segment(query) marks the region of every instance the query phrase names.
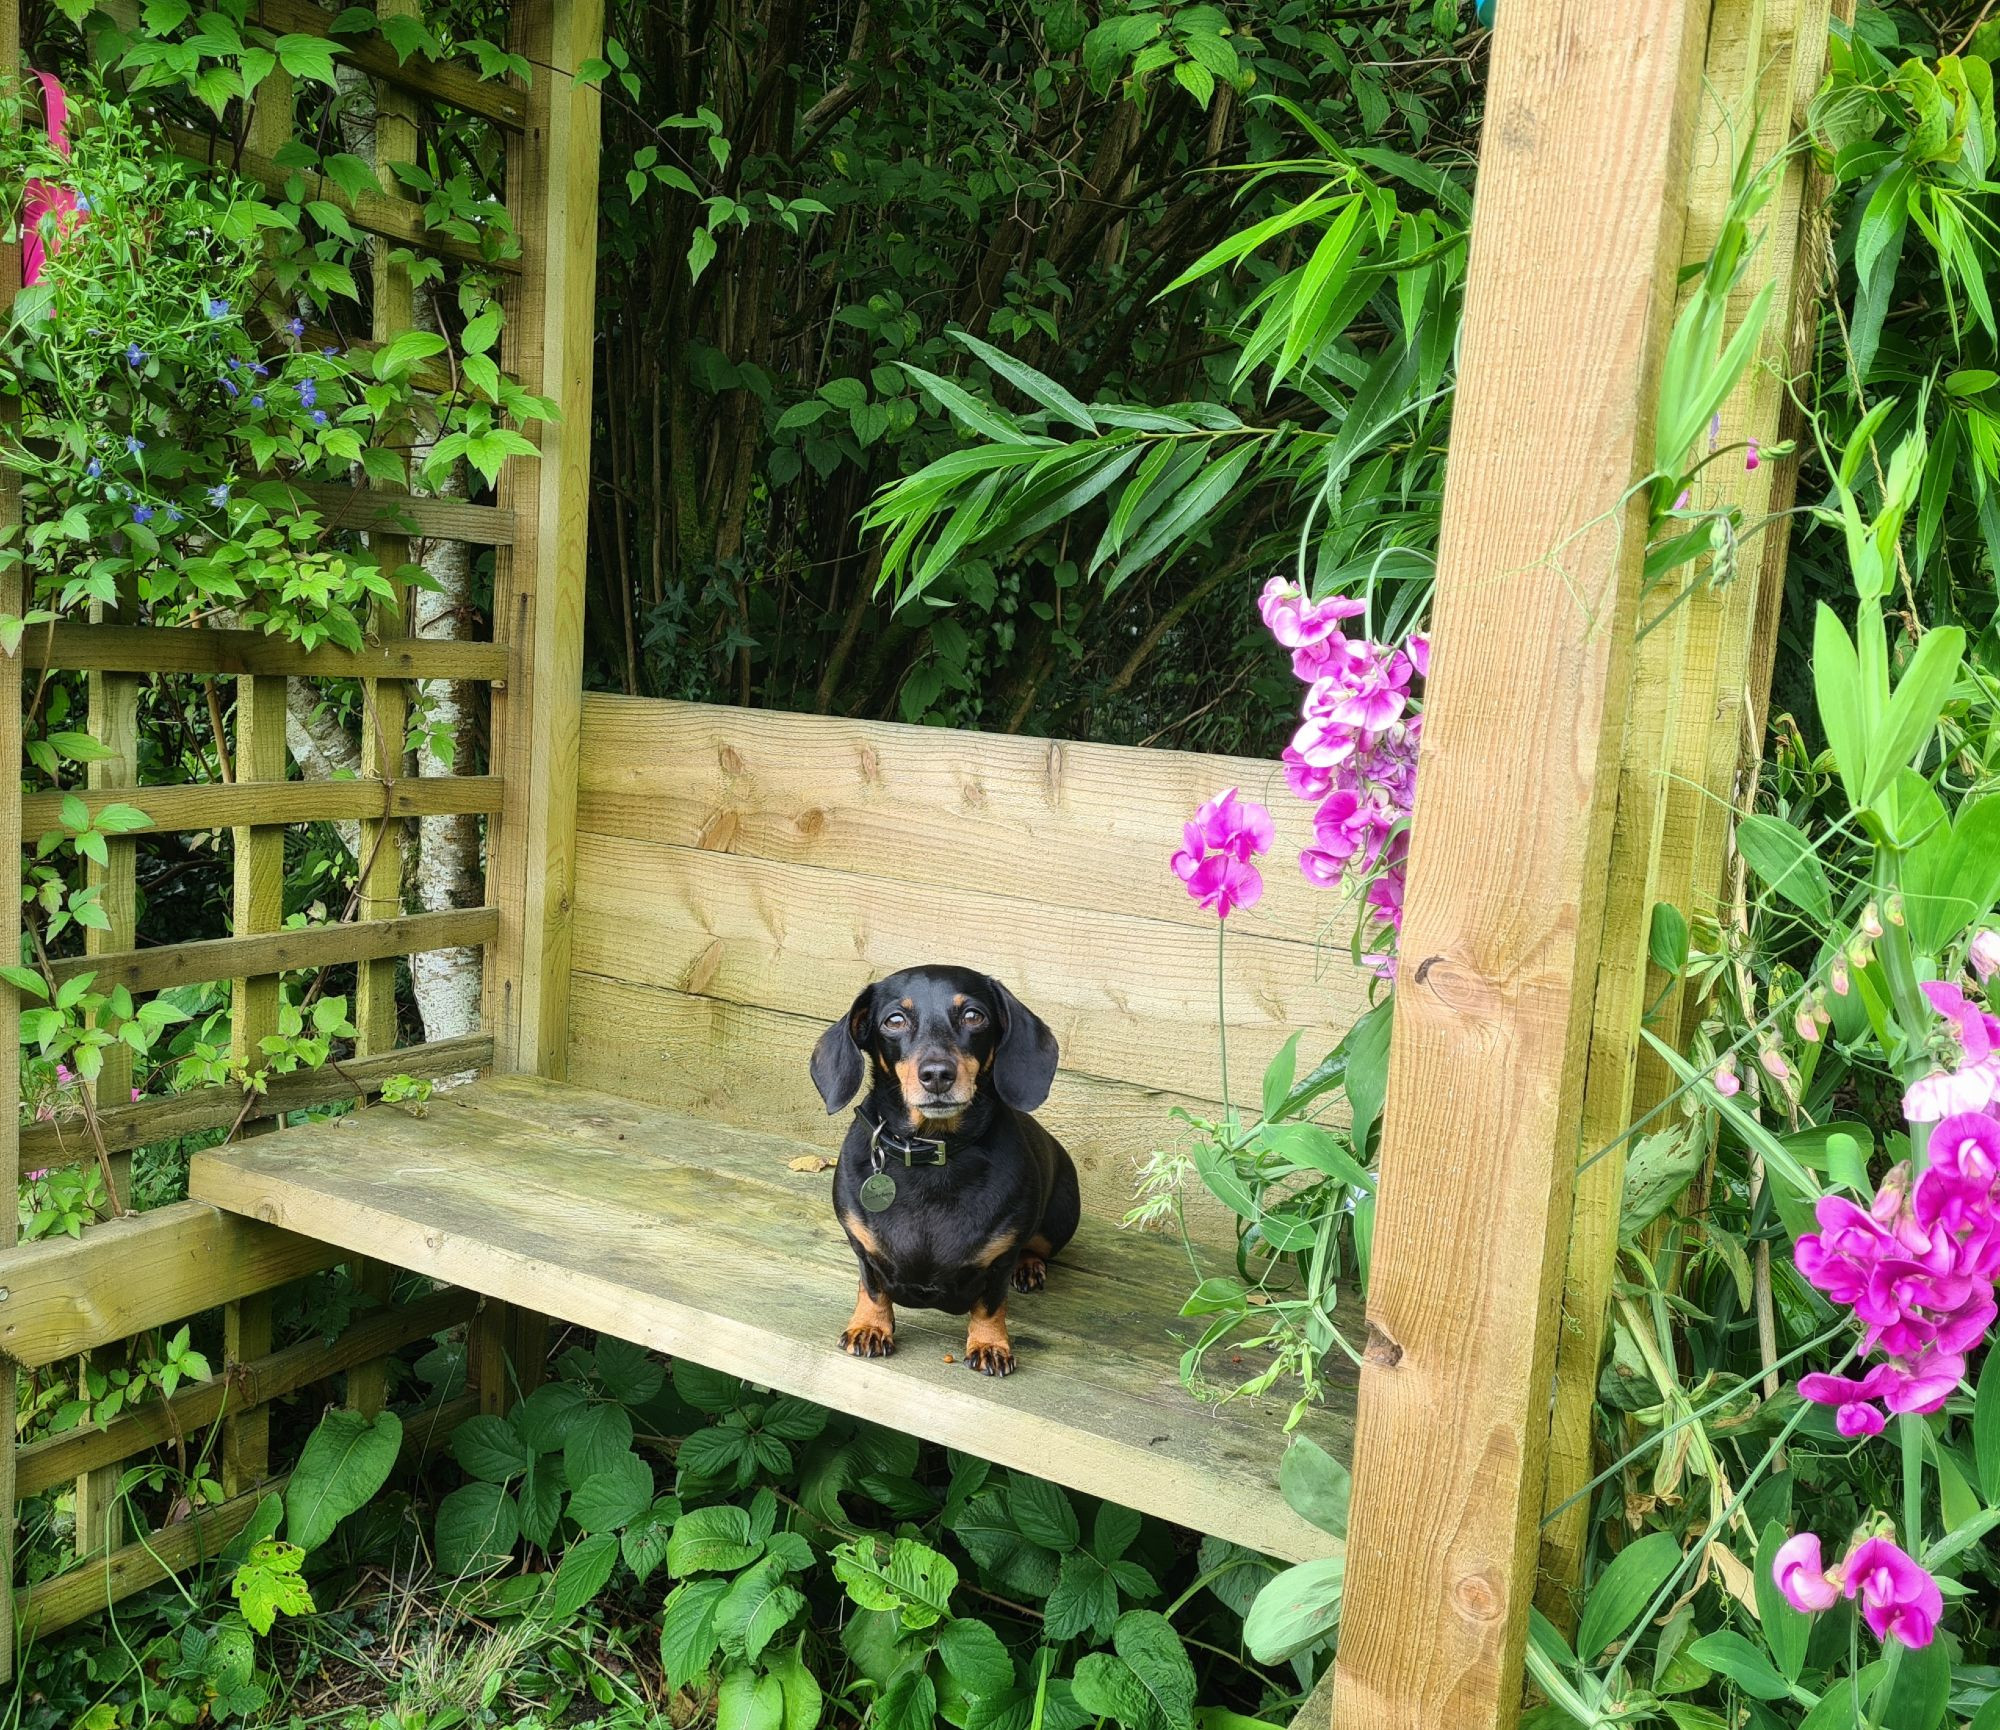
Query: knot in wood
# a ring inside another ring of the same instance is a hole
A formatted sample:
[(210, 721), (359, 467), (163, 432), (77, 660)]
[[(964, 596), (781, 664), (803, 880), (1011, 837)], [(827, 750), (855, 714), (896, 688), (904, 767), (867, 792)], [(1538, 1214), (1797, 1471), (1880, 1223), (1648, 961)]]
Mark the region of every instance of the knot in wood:
[(1370, 1320), (1367, 1325), (1367, 1339), (1363, 1354), (1364, 1361), (1378, 1368), (1393, 1369), (1399, 1365), (1404, 1355), (1402, 1347), (1377, 1322)]
[(718, 755), (718, 763), (724, 774), (734, 777), (743, 774), (746, 766), (739, 752), (732, 746), (725, 744), (720, 749)]
[(1459, 1580), (1453, 1589), (1453, 1599), (1460, 1612), (1469, 1619), (1481, 1622), (1490, 1622), (1500, 1616), (1502, 1605), (1501, 1596), (1490, 1579), (1482, 1573), (1472, 1573)]
[(827, 820), (824, 810), (813, 808), (801, 813), (796, 820), (796, 827), (803, 836), (809, 838), (816, 837), (824, 831)]

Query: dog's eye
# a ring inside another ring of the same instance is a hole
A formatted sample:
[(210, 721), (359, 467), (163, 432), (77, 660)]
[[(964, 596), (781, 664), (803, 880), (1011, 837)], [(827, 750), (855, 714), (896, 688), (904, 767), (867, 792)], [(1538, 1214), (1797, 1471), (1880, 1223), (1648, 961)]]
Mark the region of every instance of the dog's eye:
[(968, 1028), (976, 1028), (983, 1025), (987, 1019), (984, 1011), (974, 1006), (966, 1006), (961, 1013), (961, 1024)]
[(909, 1024), (908, 1016), (900, 1010), (895, 1010), (885, 1017), (882, 1025), (885, 1031), (894, 1032), (903, 1031)]

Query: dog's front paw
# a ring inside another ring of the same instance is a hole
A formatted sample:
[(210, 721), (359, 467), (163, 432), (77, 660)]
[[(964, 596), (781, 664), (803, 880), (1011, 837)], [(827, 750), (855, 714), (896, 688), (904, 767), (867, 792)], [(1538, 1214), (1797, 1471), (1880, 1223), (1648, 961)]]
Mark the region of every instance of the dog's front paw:
[(895, 1344), (893, 1333), (886, 1329), (872, 1324), (858, 1324), (844, 1329), (840, 1338), (842, 1349), (851, 1355), (862, 1358), (883, 1358), (893, 1355)]
[(996, 1344), (969, 1344), (963, 1357), (968, 1367), (986, 1376), (1004, 1377), (1014, 1372), (1016, 1361), (1010, 1345), (1003, 1341)]
[(1047, 1263), (1043, 1258), (1023, 1255), (1017, 1263), (1012, 1276), (1013, 1289), (1024, 1292), (1045, 1290), (1047, 1279)]

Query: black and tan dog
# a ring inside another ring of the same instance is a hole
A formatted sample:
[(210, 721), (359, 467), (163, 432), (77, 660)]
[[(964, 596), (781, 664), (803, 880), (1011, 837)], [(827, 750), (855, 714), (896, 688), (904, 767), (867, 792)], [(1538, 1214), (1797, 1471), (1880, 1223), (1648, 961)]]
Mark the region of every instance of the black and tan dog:
[(883, 1357), (893, 1352), (895, 1303), (971, 1315), (963, 1361), (984, 1374), (1006, 1376), (1016, 1365), (1005, 1318), (1009, 1291), (1042, 1289), (1047, 1263), (1072, 1237), (1079, 1219), (1078, 1176), (1069, 1154), (1029, 1113), (1045, 1101), (1058, 1066), (1058, 1044), (1044, 1023), (990, 976), (956, 967), (922, 967), (899, 972), (864, 990), (816, 1044), (809, 1069), (830, 1115), (842, 1109), (869, 1083), (841, 1149), (834, 1185), (835, 1210), (860, 1263), (860, 1295), (840, 1343), (855, 1357)]

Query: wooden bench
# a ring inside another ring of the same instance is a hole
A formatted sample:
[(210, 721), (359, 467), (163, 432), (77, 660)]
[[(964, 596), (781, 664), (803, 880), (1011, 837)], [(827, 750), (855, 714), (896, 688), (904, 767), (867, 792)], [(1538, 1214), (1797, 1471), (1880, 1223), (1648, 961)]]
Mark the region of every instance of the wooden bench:
[[(1339, 903), (1302, 883), (1294, 862), (1308, 814), (1261, 763), (593, 697), (584, 702), (566, 1081), (503, 1075), (442, 1095), (418, 1115), (390, 1105), (198, 1156), (190, 1190), (201, 1200), (521, 1306), (685, 1357), (1294, 1560), (1338, 1547), (1285, 1506), (1277, 1486), (1290, 1395), (1202, 1403), (1181, 1386), (1180, 1358), (1202, 1325), (1178, 1315), (1197, 1278), (1178, 1235), (1121, 1228), (1140, 1160), (1189, 1137), (1171, 1111), (1218, 1114), (1215, 920), (1192, 904), (1166, 863), (1194, 806), (1235, 782), (1269, 801), (1281, 824), (1262, 905), (1231, 920), (1224, 954), (1233, 1091), (1253, 1100), (1267, 1059), (1299, 1027), (1309, 1064), (1365, 1006), (1365, 980), (1315, 938)], [(1042, 1292), (1015, 1304), (1018, 1374), (999, 1382), (966, 1370), (958, 1319), (905, 1309), (894, 1359), (861, 1363), (838, 1349), (854, 1277), (821, 1162), (837, 1147), (846, 1116), (829, 1120), (806, 1074), (810, 1045), (871, 977), (933, 959), (969, 964), (1002, 978), (1052, 1025), (1064, 1064), (1042, 1117), (1077, 1157), (1087, 1218)], [(1190, 1175), (1189, 1226), (1216, 1274), (1233, 1270), (1233, 1224)], [(1304, 1431), (1341, 1457), (1352, 1447), (1352, 1382), (1309, 1418)], [(1220, 1392), (1262, 1368), (1261, 1354), (1220, 1352), (1208, 1371)]]

